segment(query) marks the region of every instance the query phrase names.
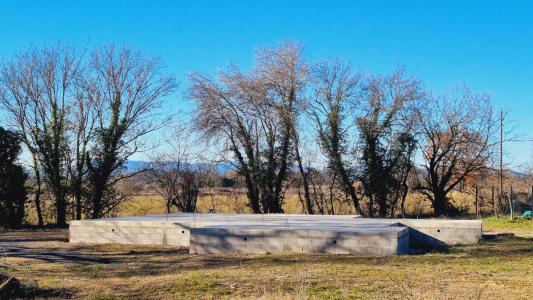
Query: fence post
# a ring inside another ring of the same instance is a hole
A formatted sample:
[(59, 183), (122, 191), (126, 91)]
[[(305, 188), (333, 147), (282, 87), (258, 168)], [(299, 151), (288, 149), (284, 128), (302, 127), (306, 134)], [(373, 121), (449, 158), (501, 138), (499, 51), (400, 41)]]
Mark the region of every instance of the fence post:
[(495, 197), (495, 187), (493, 186), (491, 186), (491, 193), (493, 208), (493, 212), (496, 218), (497, 217), (498, 217), (497, 209), (497, 205)]
[(513, 196), (513, 188), (511, 184), (510, 189), (510, 193), (508, 197), (509, 200), (509, 204), (511, 216), (511, 220), (514, 220), (514, 213), (512, 200)]
[(478, 191), (478, 187), (476, 184), (475, 189), (475, 197), (476, 213), (476, 218), (479, 219), (479, 206)]

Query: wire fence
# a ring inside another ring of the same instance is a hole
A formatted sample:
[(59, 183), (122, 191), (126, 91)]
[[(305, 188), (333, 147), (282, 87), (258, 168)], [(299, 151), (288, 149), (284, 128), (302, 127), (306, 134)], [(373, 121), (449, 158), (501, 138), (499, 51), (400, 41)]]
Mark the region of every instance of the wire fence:
[(517, 189), (514, 185), (504, 186), (503, 191), (498, 186), (475, 186), (473, 192), (476, 217), (480, 218), (484, 216), (494, 215), (492, 216), (509, 215), (512, 217), (523, 215), (528, 217), (532, 213), (526, 213), (533, 210), (533, 185), (526, 188), (522, 187)]

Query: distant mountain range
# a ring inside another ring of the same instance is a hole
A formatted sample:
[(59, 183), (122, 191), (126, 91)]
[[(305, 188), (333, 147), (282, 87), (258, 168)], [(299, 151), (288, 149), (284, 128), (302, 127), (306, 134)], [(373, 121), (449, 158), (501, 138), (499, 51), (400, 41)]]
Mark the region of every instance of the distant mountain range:
[[(137, 160), (128, 160), (125, 165), (125, 169), (124, 172), (132, 172), (137, 171), (141, 169), (149, 167), (151, 163), (147, 161)], [(229, 171), (235, 170), (235, 166), (231, 163), (216, 163), (215, 166), (218, 174), (222, 176), (226, 174)], [(505, 172), (511, 172), (512, 176), (519, 178), (524, 178), (528, 176), (525, 173), (512, 170), (505, 170)], [(206, 167), (208, 165), (204, 163), (194, 163), (189, 165), (194, 169)], [(295, 167), (294, 171), (296, 172), (297, 170)]]
[[(142, 169), (150, 167), (151, 162), (139, 160), (129, 160), (125, 163), (123, 172), (128, 172), (126, 173), (138, 171)], [(216, 170), (219, 175), (223, 176), (229, 171), (236, 169), (232, 163), (216, 163), (214, 165)], [(188, 165), (193, 169), (199, 169), (207, 166), (207, 164), (201, 163), (193, 163)]]
[[(144, 168), (149, 168), (152, 163), (148, 161), (136, 160), (127, 160), (122, 171), (126, 173), (138, 171)], [(227, 172), (236, 170), (234, 164), (228, 162), (224, 163), (218, 163), (214, 164), (215, 168), (220, 176), (223, 176), (227, 174)], [(505, 172), (510, 172), (513, 177), (520, 178), (526, 178), (528, 175), (522, 172), (511, 170), (505, 170)], [(189, 165), (193, 169), (198, 169), (203, 168), (208, 166), (208, 164), (202, 163), (193, 163)], [(34, 173), (32, 168), (26, 168), (26, 173), (33, 175)], [(298, 171), (295, 166), (294, 172)]]

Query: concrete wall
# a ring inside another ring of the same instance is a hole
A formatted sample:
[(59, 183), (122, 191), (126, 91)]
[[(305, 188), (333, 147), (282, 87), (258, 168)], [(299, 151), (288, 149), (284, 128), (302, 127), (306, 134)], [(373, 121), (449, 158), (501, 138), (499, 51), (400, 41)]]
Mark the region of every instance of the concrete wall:
[(96, 220), (94, 221), (72, 221), (69, 227), (69, 239), (71, 243), (80, 243), (103, 244), (111, 243), (126, 244), (151, 245), (164, 245), (180, 247), (189, 247), (189, 229), (173, 223), (148, 221), (144, 222), (134, 221), (110, 221)]
[(352, 231), (318, 230), (297, 228), (289, 229), (257, 229), (235, 228), (192, 228), (191, 232), (190, 253), (202, 254), (219, 253), (242, 253), (255, 254), (278, 253), (322, 253), (345, 254), (383, 255), (394, 255), (405, 254), (409, 252), (408, 228), (390, 228), (381, 231), (377, 230), (368, 231), (364, 229)]
[(473, 244), (478, 242), (482, 237), (482, 224), (481, 220), (445, 220), (423, 219), (399, 219), (398, 222), (399, 223), (410, 228), (410, 239), (412, 246), (437, 246), (463, 244)]

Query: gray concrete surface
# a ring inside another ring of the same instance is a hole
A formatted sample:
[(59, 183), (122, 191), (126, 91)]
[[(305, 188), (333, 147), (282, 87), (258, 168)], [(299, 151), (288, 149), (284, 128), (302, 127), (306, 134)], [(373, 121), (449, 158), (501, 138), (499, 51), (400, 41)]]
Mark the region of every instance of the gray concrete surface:
[(204, 254), (213, 253), (249, 253), (254, 254), (277, 253), (322, 253), (380, 255), (397, 255), (409, 253), (409, 235), (407, 227), (366, 226), (362, 227), (340, 227), (333, 226), (327, 227), (297, 226), (289, 228), (281, 226), (238, 226), (231, 225), (227, 226), (191, 228), (190, 253)]
[(404, 254), (409, 247), (422, 246), (435, 246), (476, 243), (481, 237), (481, 220), (408, 219), (367, 219), (352, 215), (337, 215), (333, 216), (273, 214), (265, 215), (241, 214), (201, 214), (183, 213), (181, 214), (157, 215), (74, 221), (70, 225), (69, 234), (71, 243), (109, 243), (151, 245), (164, 245), (178, 247), (188, 247), (192, 253), (269, 253), (289, 252), (308, 253), (314, 252), (337, 253), (357, 253), (381, 255)]

